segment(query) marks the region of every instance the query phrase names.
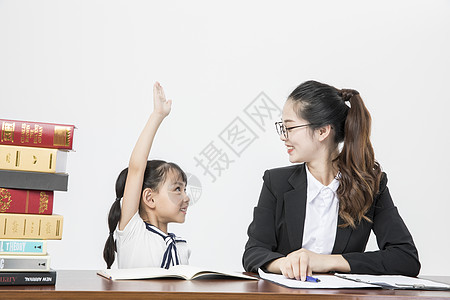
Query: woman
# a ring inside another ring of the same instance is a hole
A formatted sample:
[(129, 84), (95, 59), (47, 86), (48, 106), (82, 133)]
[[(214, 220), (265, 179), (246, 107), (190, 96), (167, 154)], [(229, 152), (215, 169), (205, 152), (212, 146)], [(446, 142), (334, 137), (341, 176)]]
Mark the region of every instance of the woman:
[[(303, 281), (314, 272), (344, 272), (374, 274), (396, 274), (416, 276), (420, 269), (417, 251), (412, 238), (391, 199), (387, 186), (387, 177), (376, 161), (370, 139), (371, 118), (357, 90), (339, 89), (312, 80), (299, 85), (290, 95), (283, 108), (282, 121), (276, 123), (280, 139), (285, 143), (290, 162), (300, 164), (266, 171), (263, 178), (264, 183), (258, 204), (254, 211), (254, 218), (248, 229), (249, 237), (243, 257), (243, 264), (246, 271), (255, 272), (260, 268)], [(364, 252), (371, 230), (375, 233), (380, 251)]]

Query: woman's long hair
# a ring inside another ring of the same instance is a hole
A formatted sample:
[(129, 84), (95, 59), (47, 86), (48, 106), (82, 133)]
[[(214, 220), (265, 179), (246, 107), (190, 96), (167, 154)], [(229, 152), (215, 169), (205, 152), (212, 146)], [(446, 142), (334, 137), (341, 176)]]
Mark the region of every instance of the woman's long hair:
[(371, 125), (371, 116), (358, 92), (350, 89), (337, 89), (329, 85), (314, 81), (307, 81), (298, 86), (288, 97), (288, 101), (292, 101), (297, 109), (297, 115), (312, 124), (311, 128), (316, 129), (330, 124), (334, 131), (334, 141), (336, 145), (343, 142), (343, 147), (335, 161), (340, 172), (339, 185), (337, 192), (339, 200), (339, 216), (344, 220), (343, 227), (351, 226), (353, 228), (363, 219), (371, 221), (366, 215), (373, 201), (374, 196), (378, 193), (381, 176), (381, 167), (375, 159), (372, 145), (370, 141)]
[[(114, 232), (116, 229), (121, 216), (121, 208), (120, 201), (124, 194), (125, 185), (128, 172), (128, 167), (127, 169), (122, 170), (117, 179), (115, 188), (116, 190), (116, 198), (109, 211), (108, 220), (109, 234), (104, 247), (103, 256), (109, 270), (110, 269), (115, 259), (115, 253), (117, 250), (114, 238)], [(143, 184), (141, 192), (148, 187), (154, 191), (158, 191), (159, 187), (165, 182), (169, 171), (174, 171), (181, 179), (185, 183), (187, 183), (187, 177), (184, 172), (177, 164), (160, 160), (151, 160), (147, 162), (144, 174)]]

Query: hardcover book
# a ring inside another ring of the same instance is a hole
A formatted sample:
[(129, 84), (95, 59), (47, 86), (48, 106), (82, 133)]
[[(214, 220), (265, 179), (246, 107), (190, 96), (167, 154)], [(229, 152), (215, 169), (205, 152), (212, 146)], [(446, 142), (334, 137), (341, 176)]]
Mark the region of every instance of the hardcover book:
[(98, 271), (97, 274), (106, 278), (113, 280), (142, 279), (171, 278), (190, 280), (203, 277), (214, 278), (227, 278), (242, 279), (257, 280), (257, 278), (242, 274), (242, 273), (219, 270), (206, 269), (189, 265), (175, 265), (168, 269), (158, 268), (142, 268), (120, 269), (109, 269)]
[(36, 190), (57, 191), (68, 191), (68, 174), (64, 173), (52, 173), (30, 172), (21, 171), (1, 170), (0, 168), (0, 183), (3, 188), (28, 189)]
[(4, 255), (0, 255), (0, 272), (9, 272), (32, 271), (49, 271), (50, 257), (49, 255), (43, 256), (22, 256)]
[(0, 255), (47, 255), (47, 240), (25, 240), (11, 239), (7, 240), (0, 240)]
[(0, 168), (8, 170), (54, 173), (63, 173), (66, 171), (67, 155), (67, 151), (48, 148), (39, 148), (16, 146), (10, 146), (0, 145)]
[(46, 272), (0, 272), (0, 286), (25, 285), (55, 285), (56, 282), (57, 272), (53, 270)]
[(72, 149), (74, 129), (74, 125), (68, 125), (48, 123), (11, 120), (0, 119), (0, 144), (7, 145), (13, 145), (33, 147), (53, 148), (70, 150)]
[(48, 215), (52, 214), (53, 204), (53, 191), (25, 190), (6, 188), (0, 187), (0, 213), (13, 213), (36, 214), (44, 214)]
[(45, 239), (60, 240), (62, 237), (63, 217), (60, 215), (42, 215), (20, 214), (14, 214), (4, 213), (0, 215), (0, 239)]

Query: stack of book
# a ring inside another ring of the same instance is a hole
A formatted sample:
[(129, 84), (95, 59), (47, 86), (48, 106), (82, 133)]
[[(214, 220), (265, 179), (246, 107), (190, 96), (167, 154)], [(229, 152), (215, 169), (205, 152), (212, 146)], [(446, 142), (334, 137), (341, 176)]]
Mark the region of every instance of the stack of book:
[(50, 269), (50, 257), (47, 252), (47, 240), (61, 240), (62, 236), (63, 216), (53, 214), (54, 191), (67, 191), (68, 185), (68, 176), (66, 172), (67, 152), (72, 150), (74, 126), (48, 123), (18, 121), (0, 119), (0, 267), (0, 285), (54, 285), (56, 281), (56, 272)]

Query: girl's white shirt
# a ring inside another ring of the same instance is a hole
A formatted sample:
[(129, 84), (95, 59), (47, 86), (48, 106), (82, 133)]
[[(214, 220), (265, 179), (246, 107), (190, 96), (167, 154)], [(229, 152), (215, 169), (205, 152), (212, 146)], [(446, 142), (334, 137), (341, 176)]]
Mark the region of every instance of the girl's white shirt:
[(336, 178), (327, 186), (325, 186), (316, 179), (310, 172), (306, 164), (307, 182), (307, 199), (305, 219), (302, 248), (321, 254), (331, 254), (335, 241), (337, 226), (339, 207), (339, 200), (336, 193), (339, 186), (339, 182)]
[[(159, 235), (148, 230), (143, 220), (137, 212), (128, 223), (123, 230), (116, 229), (115, 233), (116, 239), (117, 250), (118, 268), (132, 268), (155, 267), (161, 267), (163, 256), (166, 249), (166, 244), (163, 238)], [(188, 247), (187, 242), (177, 242), (176, 245), (181, 264), (185, 265), (189, 264), (189, 259), (191, 251)]]

